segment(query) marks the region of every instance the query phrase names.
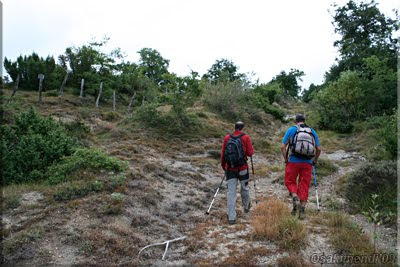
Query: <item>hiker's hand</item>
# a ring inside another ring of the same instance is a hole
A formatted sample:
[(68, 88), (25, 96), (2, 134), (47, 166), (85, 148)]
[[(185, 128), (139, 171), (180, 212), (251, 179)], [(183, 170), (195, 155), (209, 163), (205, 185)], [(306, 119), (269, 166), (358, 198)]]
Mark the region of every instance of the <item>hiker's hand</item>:
[(317, 163), (317, 160), (313, 159), (312, 164), (314, 167)]

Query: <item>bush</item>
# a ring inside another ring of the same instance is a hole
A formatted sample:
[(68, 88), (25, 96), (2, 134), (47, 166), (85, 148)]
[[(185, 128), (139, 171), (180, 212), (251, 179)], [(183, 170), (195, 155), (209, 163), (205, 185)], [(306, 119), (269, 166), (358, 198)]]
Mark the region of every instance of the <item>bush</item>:
[(353, 127), (353, 122), (358, 119), (365, 117), (364, 110), (359, 101), (364, 98), (364, 94), (362, 80), (357, 72), (347, 71), (349, 72), (343, 72), (339, 80), (330, 84), (316, 94), (316, 100), (318, 111), (320, 114), (320, 120), (319, 125), (325, 128), (334, 130), (343, 133), (348, 133), (352, 131)]
[(72, 174), (84, 169), (98, 170), (103, 169), (101, 170), (120, 172), (126, 169), (126, 163), (119, 160), (113, 157), (110, 157), (98, 150), (94, 149), (80, 148), (75, 151), (72, 155), (64, 157), (60, 163), (50, 166), (46, 174), (47, 180), (50, 184), (56, 184), (67, 180), (68, 176), (72, 176)]
[(356, 212), (368, 211), (371, 204), (371, 195), (377, 193), (378, 197), (375, 201), (380, 208), (380, 216), (386, 223), (395, 221), (397, 212), (397, 166), (395, 161), (380, 161), (379, 162), (365, 163), (347, 176), (345, 186), (345, 195), (350, 201), (351, 206)]
[(138, 109), (137, 113), (134, 115), (133, 119), (142, 123), (147, 127), (156, 129), (161, 130), (163, 134), (182, 135), (186, 133), (194, 132), (201, 127), (200, 122), (195, 114), (188, 113), (185, 109), (175, 109), (173, 108), (166, 112), (158, 111), (156, 104), (148, 104)]
[(378, 134), (380, 137), (381, 142), (383, 146), (393, 160), (397, 158), (398, 148), (397, 124), (397, 112), (394, 112), (394, 114), (390, 116), (383, 119), (384, 125), (378, 132)]
[(57, 201), (64, 201), (71, 200), (83, 197), (91, 193), (95, 192), (108, 191), (110, 192), (126, 183), (126, 177), (121, 175), (116, 176), (108, 177), (106, 179), (100, 180), (81, 180), (77, 181), (67, 182), (58, 187), (53, 194), (53, 198)]
[(250, 98), (253, 105), (263, 110), (265, 113), (270, 114), (275, 118), (282, 121), (285, 115), (285, 113), (279, 108), (272, 105), (275, 101), (281, 98), (282, 90), (279, 83), (272, 83), (270, 84), (264, 84), (256, 86), (251, 95)]
[(285, 112), (280, 109), (272, 105), (266, 104), (261, 108), (263, 109), (265, 113), (270, 114), (275, 118), (281, 120), (282, 122), (285, 116)]
[(1, 126), (0, 131), (2, 138), (2, 142), (1, 146), (2, 152), (3, 182), (6, 184), (28, 182), (39, 180), (44, 178), (43, 174), (47, 172), (48, 167), (54, 163), (59, 161), (62, 157), (67, 156), (72, 154), (76, 147), (76, 141), (67, 134), (64, 127), (50, 118), (43, 118), (31, 108), (29, 111), (22, 113), (14, 119), (14, 124)]
[(215, 85), (208, 85), (208, 88), (206, 88), (204, 101), (207, 106), (212, 110), (216, 112), (226, 119), (233, 120), (237, 120), (241, 119), (241, 108), (244, 104), (246, 100), (245, 97), (245, 91), (246, 89), (243, 85), (241, 81), (236, 81), (234, 82), (222, 83), (218, 83)]

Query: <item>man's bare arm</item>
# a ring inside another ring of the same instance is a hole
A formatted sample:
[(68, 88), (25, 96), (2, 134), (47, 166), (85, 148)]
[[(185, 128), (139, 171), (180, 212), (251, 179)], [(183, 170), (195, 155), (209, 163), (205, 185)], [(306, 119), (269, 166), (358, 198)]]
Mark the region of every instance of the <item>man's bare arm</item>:
[(287, 156), (287, 145), (285, 144), (281, 144), (281, 149), (282, 157), (285, 163), (289, 162), (288, 161)]
[(316, 146), (316, 154), (313, 160), (313, 164), (315, 165), (317, 161), (317, 159), (318, 159), (320, 155), (322, 150), (321, 147), (322, 146), (318, 146), (317, 148)]

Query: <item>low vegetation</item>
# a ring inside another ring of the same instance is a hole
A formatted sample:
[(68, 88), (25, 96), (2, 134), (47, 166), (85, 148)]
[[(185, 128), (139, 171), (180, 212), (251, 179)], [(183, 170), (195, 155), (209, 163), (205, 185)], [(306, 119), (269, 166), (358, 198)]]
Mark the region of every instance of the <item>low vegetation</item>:
[(397, 166), (395, 161), (379, 161), (379, 162), (367, 163), (362, 164), (361, 166), (347, 176), (346, 179), (344, 191), (345, 195), (350, 201), (351, 206), (355, 212), (359, 212), (368, 211), (372, 205), (371, 198), (372, 194), (376, 194), (378, 196), (375, 201), (379, 208), (379, 217), (386, 223), (396, 223), (397, 205), (397, 187), (395, 186), (397, 183)]
[(48, 168), (46, 175), (48, 183), (53, 184), (75, 179), (76, 180), (81, 179), (85, 180), (85, 175), (81, 172), (84, 170), (95, 172), (99, 172), (100, 170), (114, 172), (119, 173), (125, 170), (127, 166), (125, 163), (113, 157), (108, 156), (99, 150), (95, 149), (80, 148), (75, 151), (72, 155), (65, 157), (61, 159), (60, 163), (54, 164)]
[(2, 125), (0, 129), (2, 137), (2, 148), (3, 183), (8, 184), (13, 183), (32, 182), (44, 179), (44, 175), (49, 167), (53, 164), (61, 160), (62, 157), (71, 155), (76, 148), (76, 140), (67, 134), (64, 127), (50, 118), (45, 118), (41, 116), (32, 108), (28, 111), (22, 113), (14, 118), (14, 123), (10, 124)]
[(330, 235), (329, 233), (330, 240), (336, 251), (344, 255), (370, 255), (376, 252), (373, 246), (370, 241), (369, 237), (361, 232), (359, 227), (355, 224), (344, 214), (340, 212), (334, 212), (330, 213), (324, 213), (325, 220), (322, 222), (330, 228)]
[(252, 215), (253, 237), (258, 240), (273, 240), (277, 242), (281, 248), (294, 251), (301, 249), (306, 243), (306, 229), (300, 221), (291, 215), (288, 206), (283, 202), (275, 198), (270, 198), (256, 206)]
[(327, 159), (319, 158), (315, 167), (317, 176), (317, 181), (318, 180), (319, 180), (318, 178), (323, 177), (334, 174), (338, 169), (338, 167), (331, 161)]

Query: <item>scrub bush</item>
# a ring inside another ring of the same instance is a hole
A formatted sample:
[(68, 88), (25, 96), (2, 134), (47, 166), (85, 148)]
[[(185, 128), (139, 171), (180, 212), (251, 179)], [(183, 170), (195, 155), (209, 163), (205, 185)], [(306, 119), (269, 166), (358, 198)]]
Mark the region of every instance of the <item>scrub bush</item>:
[(374, 201), (380, 208), (380, 215), (383, 222), (388, 223), (395, 222), (397, 211), (397, 166), (395, 161), (377, 161), (379, 162), (365, 163), (357, 169), (349, 174), (347, 177), (345, 185), (345, 195), (350, 201), (351, 207), (357, 212), (368, 211), (372, 204), (371, 199), (371, 194), (377, 194), (378, 198)]
[(47, 181), (51, 184), (56, 184), (65, 181), (75, 173), (85, 169), (90, 170), (101, 170), (120, 172), (126, 169), (126, 163), (121, 161), (116, 158), (108, 156), (102, 152), (96, 149), (80, 148), (75, 151), (72, 155), (64, 157), (61, 162), (53, 165), (49, 167), (46, 175)]
[(14, 123), (1, 126), (0, 129), (2, 140), (1, 144), (3, 176), (3, 183), (7, 184), (37, 181), (45, 178), (44, 176), (49, 166), (58, 161), (63, 157), (70, 155), (75, 151), (76, 145), (76, 141), (66, 133), (65, 128), (51, 118), (42, 118), (32, 107), (29, 111), (22, 113), (14, 118)]

